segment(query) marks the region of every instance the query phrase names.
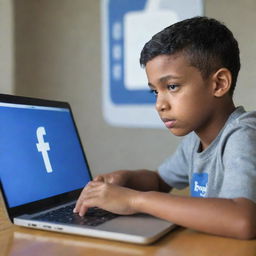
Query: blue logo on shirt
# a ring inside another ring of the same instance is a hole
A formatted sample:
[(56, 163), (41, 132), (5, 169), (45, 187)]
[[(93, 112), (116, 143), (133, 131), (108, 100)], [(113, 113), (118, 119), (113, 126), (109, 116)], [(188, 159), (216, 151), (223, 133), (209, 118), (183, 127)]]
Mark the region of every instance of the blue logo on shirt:
[(207, 190), (208, 184), (208, 173), (194, 173), (192, 179), (191, 186), (190, 191), (191, 189), (191, 196), (196, 197), (206, 197)]

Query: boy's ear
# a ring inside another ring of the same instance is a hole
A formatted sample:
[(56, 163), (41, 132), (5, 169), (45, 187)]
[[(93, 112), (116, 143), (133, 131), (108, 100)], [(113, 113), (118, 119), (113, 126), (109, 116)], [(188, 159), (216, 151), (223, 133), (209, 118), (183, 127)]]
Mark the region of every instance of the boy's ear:
[(214, 73), (212, 77), (213, 81), (213, 86), (214, 84), (213, 90), (214, 96), (219, 97), (221, 97), (228, 93), (230, 89), (232, 81), (232, 77), (231, 73), (228, 69), (224, 68), (221, 68)]

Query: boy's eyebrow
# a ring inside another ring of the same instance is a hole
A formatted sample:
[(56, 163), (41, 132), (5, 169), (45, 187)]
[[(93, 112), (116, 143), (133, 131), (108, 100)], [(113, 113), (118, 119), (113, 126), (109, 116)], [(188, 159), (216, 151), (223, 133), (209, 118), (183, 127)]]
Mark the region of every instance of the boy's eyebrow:
[(159, 82), (164, 82), (170, 79), (179, 79), (182, 77), (171, 75), (168, 75), (164, 76), (160, 78), (159, 77)]
[[(158, 79), (159, 82), (162, 83), (167, 81), (171, 79), (179, 79), (182, 77), (171, 75), (168, 75), (164, 76)], [(149, 82), (148, 85), (150, 87), (154, 87), (154, 85)]]

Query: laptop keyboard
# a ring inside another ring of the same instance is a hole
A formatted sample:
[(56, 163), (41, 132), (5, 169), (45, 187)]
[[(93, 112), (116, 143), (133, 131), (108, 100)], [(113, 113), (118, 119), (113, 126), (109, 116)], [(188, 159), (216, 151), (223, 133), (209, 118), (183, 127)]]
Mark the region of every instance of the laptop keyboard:
[(32, 219), (34, 220), (47, 221), (59, 223), (73, 224), (80, 225), (96, 226), (101, 224), (118, 216), (118, 215), (112, 213), (99, 208), (89, 208), (85, 215), (85, 216), (82, 217), (75, 213), (73, 213), (73, 210), (75, 206), (75, 204), (71, 204), (73, 205), (66, 206), (37, 216)]

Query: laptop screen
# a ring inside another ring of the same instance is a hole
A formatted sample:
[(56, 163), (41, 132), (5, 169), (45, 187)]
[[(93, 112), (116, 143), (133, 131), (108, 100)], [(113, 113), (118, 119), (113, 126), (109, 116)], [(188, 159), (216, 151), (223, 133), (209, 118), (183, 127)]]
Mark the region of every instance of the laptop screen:
[(90, 179), (90, 173), (83, 152), (71, 113), (69, 108), (64, 108), (21, 104), (7, 103), (0, 102), (0, 133), (1, 137), (0, 150), (0, 175), (1, 181), (9, 207), (15, 207), (71, 191), (82, 188)]

